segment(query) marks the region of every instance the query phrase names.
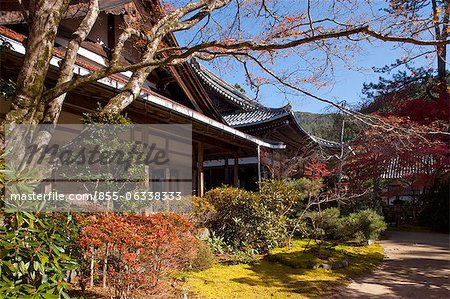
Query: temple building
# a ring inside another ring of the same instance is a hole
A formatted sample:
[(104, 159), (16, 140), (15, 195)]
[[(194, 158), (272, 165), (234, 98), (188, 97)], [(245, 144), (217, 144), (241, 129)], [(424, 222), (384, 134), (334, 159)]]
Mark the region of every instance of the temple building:
[[(301, 156), (309, 156), (313, 154), (318, 154), (323, 151), (329, 154), (340, 148), (338, 144), (318, 138), (310, 134), (303, 128), (294, 114), (290, 105), (278, 108), (269, 108), (248, 97), (236, 88), (223, 80), (194, 59), (191, 65), (197, 76), (204, 86), (215, 107), (228, 125), (245, 133), (250, 134), (272, 144), (284, 145), (283, 149), (262, 148), (261, 152), (265, 153), (265, 161), (261, 161), (261, 154), (243, 159), (239, 159), (240, 168), (247, 173), (239, 177), (253, 177), (249, 180), (240, 181), (240, 185), (250, 189), (256, 188), (255, 184), (260, 178), (273, 176), (268, 169), (269, 164), (278, 164), (278, 168), (282, 168), (283, 163), (291, 158)], [(207, 176), (206, 187), (214, 187), (224, 183), (229, 185), (233, 182), (230, 169), (234, 164), (234, 160), (223, 159), (218, 161), (207, 161), (205, 169)]]
[[(260, 178), (272, 175), (266, 165), (282, 165), (284, 160), (293, 157), (303, 155), (307, 152), (317, 152), (336, 149), (337, 144), (323, 140), (311, 135), (302, 128), (289, 105), (278, 108), (269, 108), (251, 99), (217, 76), (197, 61), (193, 61), (175, 66), (158, 69), (149, 75), (138, 98), (124, 112), (137, 124), (162, 124), (171, 123), (192, 125), (193, 180), (192, 187), (193, 194), (202, 196), (206, 190), (224, 183), (251, 189), (255, 189)], [(95, 25), (88, 37), (81, 45), (74, 70), (75, 76), (83, 76), (107, 65), (123, 25), (138, 19), (148, 20), (155, 5), (154, 1), (134, 0), (99, 0), (101, 12)], [(0, 24), (0, 40), (9, 46), (0, 54), (1, 79), (15, 81), (22, 65), (25, 52), (25, 42), (28, 28), (23, 22), (18, 1), (6, 0), (1, 3)], [(87, 112), (94, 112), (98, 105), (104, 105), (111, 97), (120, 92), (132, 74), (128, 72), (113, 75), (76, 89), (67, 94), (59, 122), (67, 124), (81, 123), (80, 115)], [(58, 77), (59, 67), (72, 33), (76, 28), (83, 15), (82, 11), (69, 9), (60, 25), (46, 82), (48, 88), (54, 85)], [(127, 43), (121, 64), (131, 64), (137, 62), (139, 55), (136, 48)], [(8, 111), (10, 103), (4, 98), (0, 98), (0, 113), (3, 118)], [(170, 36), (164, 41), (170, 46), (178, 45), (174, 36)], [(153, 176), (172, 176), (161, 171), (154, 170)]]

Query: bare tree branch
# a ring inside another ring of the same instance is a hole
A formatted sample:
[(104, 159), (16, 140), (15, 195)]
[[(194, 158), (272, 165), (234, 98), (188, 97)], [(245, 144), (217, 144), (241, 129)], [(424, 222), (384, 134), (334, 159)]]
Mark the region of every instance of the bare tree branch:
[[(362, 33), (365, 33), (380, 39), (388, 41), (405, 42), (414, 43), (424, 45), (433, 45), (445, 43), (450, 43), (450, 41), (426, 41), (409, 38), (386, 36), (380, 34), (373, 31), (366, 26), (350, 29), (341, 31), (319, 34), (314, 36), (301, 38), (284, 43), (259, 43), (251, 40), (232, 43), (226, 43), (218, 41), (213, 41), (201, 43), (191, 47), (174, 47), (162, 49), (155, 52), (155, 55), (168, 53), (177, 53), (184, 51), (183, 53), (170, 55), (166, 58), (159, 60), (148, 59), (133, 65), (123, 67), (111, 66), (93, 73), (84, 77), (79, 78), (70, 83), (60, 85), (53, 88), (45, 93), (45, 98), (52, 98), (66, 92), (83, 84), (97, 80), (119, 72), (130, 71), (136, 70), (143, 67), (154, 66), (161, 66), (184, 62), (198, 52), (206, 52), (205, 49), (218, 49), (222, 50), (224, 54), (232, 55), (234, 51), (272, 51), (293, 48), (302, 45), (321, 40), (340, 38)], [(113, 62), (117, 61), (123, 45), (121, 42), (114, 51)], [(182, 24), (171, 28), (181, 30), (181, 27), (188, 26), (194, 26), (194, 23), (180, 23)], [(125, 41), (132, 31), (131, 29), (122, 35)]]

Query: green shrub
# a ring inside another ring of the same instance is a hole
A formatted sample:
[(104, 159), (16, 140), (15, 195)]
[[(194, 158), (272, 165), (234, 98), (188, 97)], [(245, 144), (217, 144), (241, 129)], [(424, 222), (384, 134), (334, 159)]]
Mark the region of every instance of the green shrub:
[(299, 210), (302, 211), (305, 207), (303, 200), (309, 195), (314, 196), (318, 195), (322, 187), (321, 182), (313, 182), (312, 180), (305, 178), (299, 179), (277, 180), (263, 180), (260, 185), (260, 197), (268, 209), (278, 215), (285, 215), (289, 218), (295, 218), (297, 215)]
[[(62, 213), (18, 212), (6, 211), (4, 194), (0, 201), (0, 298), (70, 298), (66, 291), (70, 288), (67, 279), (67, 273), (77, 268), (78, 264), (76, 256), (78, 252), (75, 243), (78, 233), (78, 227), (70, 213)], [(17, 193), (28, 194), (35, 188), (36, 184), (27, 182), (37, 174), (28, 168), (18, 169), (5, 165), (4, 160), (7, 155), (3, 154), (0, 157), (0, 183), (3, 187), (12, 182), (19, 182), (15, 188)]]
[(247, 249), (236, 251), (232, 256), (231, 262), (234, 264), (254, 264), (257, 258), (257, 256), (258, 252), (254, 249), (250, 248), (247, 248)]
[(210, 219), (214, 218), (216, 211), (213, 205), (206, 199), (201, 197), (193, 196), (192, 199), (192, 211), (190, 219), (193, 224), (197, 227), (202, 227), (206, 226), (206, 225)]
[(57, 298), (61, 297), (70, 298), (66, 292), (70, 287), (66, 281), (67, 271), (74, 270), (78, 266), (76, 261), (71, 256), (74, 250), (73, 246), (77, 233), (77, 227), (70, 214), (58, 213), (25, 213), (3, 214), (3, 224), (0, 228), (0, 254), (1, 258), (0, 265), (0, 298)]
[(244, 249), (247, 245), (260, 252), (264, 252), (271, 248), (281, 245), (286, 236), (286, 219), (267, 208), (266, 202), (261, 199), (259, 193), (250, 192), (242, 189), (227, 187), (221, 187), (211, 190), (205, 194), (205, 198), (214, 208), (215, 212), (206, 222), (206, 226), (216, 233), (218, 236), (223, 237), (224, 242), (236, 251)]
[[(321, 180), (302, 179), (282, 180), (263, 180), (260, 185), (260, 192), (252, 192), (230, 187), (221, 187), (208, 191), (204, 198), (193, 198), (193, 214), (194, 222), (199, 226), (205, 226), (216, 233), (216, 237), (222, 237), (224, 242), (230, 246), (231, 251), (242, 251), (247, 245), (261, 253), (274, 247), (283, 246), (294, 226), (297, 231), (299, 226), (297, 222), (298, 216), (305, 208), (304, 198), (318, 195), (322, 187)], [(216, 240), (209, 240), (214, 245)], [(215, 248), (216, 253), (221, 251)]]
[(272, 211), (277, 214), (282, 214), (288, 212), (290, 208), (294, 206), (306, 196), (305, 191), (302, 187), (297, 185), (298, 180), (263, 180), (260, 185), (260, 196), (266, 207)]
[(212, 250), (209, 245), (204, 242), (200, 240), (199, 241), (197, 245), (197, 250), (196, 255), (192, 262), (191, 261), (191, 266), (192, 270), (196, 271), (200, 271), (208, 269), (212, 267), (217, 261), (215, 256)]
[(362, 245), (367, 244), (368, 240), (378, 240), (380, 233), (386, 229), (384, 218), (372, 210), (363, 210), (358, 212), (352, 213), (347, 216), (341, 216), (338, 208), (330, 208), (319, 211), (309, 212), (306, 214), (307, 228), (306, 235), (318, 239), (337, 241), (343, 243), (354, 243)]
[(352, 213), (342, 219), (339, 223), (336, 233), (336, 237), (341, 240), (349, 242), (355, 242), (359, 244), (367, 244), (368, 240), (374, 240), (378, 239), (382, 231), (386, 230), (386, 225), (384, 221), (384, 218), (372, 210), (367, 209), (358, 212)]
[(340, 215), (340, 210), (336, 208), (331, 208), (320, 211), (315, 211), (306, 213), (305, 217), (308, 223), (309, 230), (308, 235), (313, 234), (317, 238), (322, 238), (327, 240), (331, 240), (336, 238), (337, 229), (341, 220)]
[(213, 231), (209, 237), (204, 239), (203, 241), (205, 241), (210, 247), (213, 251), (213, 252), (217, 254), (221, 254), (226, 253), (224, 252), (228, 250), (228, 246), (225, 242), (223, 238), (224, 237), (217, 236), (215, 232)]

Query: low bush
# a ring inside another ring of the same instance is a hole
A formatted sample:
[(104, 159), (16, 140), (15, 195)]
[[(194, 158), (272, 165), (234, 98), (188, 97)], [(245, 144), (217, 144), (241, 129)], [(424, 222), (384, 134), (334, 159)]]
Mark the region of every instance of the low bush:
[(70, 289), (67, 279), (67, 272), (78, 267), (76, 259), (72, 256), (73, 250), (72, 246), (77, 236), (77, 227), (70, 213), (29, 213), (25, 212), (9, 213), (0, 212), (1, 224), (0, 229), (0, 276), (0, 298), (70, 298), (66, 291)]
[(328, 240), (334, 239), (336, 236), (336, 232), (339, 225), (340, 219), (341, 221), (339, 209), (335, 208), (330, 208), (319, 211), (314, 211), (306, 213), (305, 218), (307, 222), (308, 226), (307, 225), (308, 230), (307, 234), (314, 235), (315, 238), (322, 238)]
[[(322, 181), (318, 179), (301, 178), (303, 179), (277, 180), (263, 180), (260, 185), (260, 192), (252, 192), (241, 189), (229, 187), (221, 187), (208, 191), (204, 198), (194, 197), (193, 202), (193, 210), (192, 217), (197, 226), (204, 226), (216, 233), (216, 237), (221, 237), (232, 252), (247, 250), (248, 247), (262, 253), (274, 247), (284, 245), (291, 231), (299, 228), (296, 224), (298, 217), (306, 207), (305, 198), (313, 197), (318, 195), (323, 186)], [(221, 250), (215, 249), (216, 252)]]
[[(171, 273), (188, 268), (192, 260), (195, 260), (198, 241), (194, 234), (194, 228), (188, 220), (178, 215), (171, 213), (160, 213), (149, 216), (127, 215), (115, 213), (110, 214), (101, 213), (90, 215), (82, 221), (83, 225), (79, 241), (80, 246), (84, 249), (86, 258), (91, 261), (107, 261), (106, 282), (114, 291), (116, 298), (130, 298), (134, 292), (138, 290), (144, 292), (148, 295), (155, 295), (159, 298), (171, 291), (169, 278)], [(85, 275), (92, 275), (92, 273), (85, 273)]]
[(255, 263), (257, 259), (258, 253), (255, 249), (248, 248), (248, 249), (237, 251), (231, 256), (231, 263), (234, 264), (250, 264), (250, 265)]
[(192, 198), (192, 212), (190, 215), (190, 219), (193, 224), (197, 227), (205, 227), (210, 219), (214, 218), (216, 213), (215, 207), (205, 198), (194, 196)]
[(274, 180), (263, 180), (260, 184), (260, 190), (259, 195), (268, 209), (278, 215), (286, 215), (287, 218), (296, 218), (298, 213), (304, 209), (306, 204), (303, 200), (309, 196), (313, 197), (319, 194), (323, 186), (321, 179), (314, 179), (302, 178), (300, 179)]
[(362, 245), (367, 244), (368, 240), (378, 240), (380, 233), (386, 229), (386, 225), (382, 216), (371, 210), (363, 210), (358, 212), (352, 213), (347, 216), (341, 216), (338, 208), (330, 208), (320, 211), (310, 212), (306, 214), (307, 226), (307, 230), (306, 235), (315, 239), (331, 240), (343, 243), (354, 243)]
[(263, 180), (260, 184), (260, 192), (259, 194), (266, 207), (273, 212), (279, 215), (284, 214), (289, 214), (289, 212), (293, 210), (292, 208), (300, 202), (306, 195), (306, 186), (299, 180)]
[(386, 225), (383, 217), (372, 210), (365, 210), (353, 213), (352, 213), (347, 216), (342, 218), (337, 228), (336, 235), (337, 239), (342, 240), (348, 242), (354, 242), (358, 244), (367, 244), (368, 240), (374, 240), (378, 239), (382, 231), (386, 230)]
[(223, 238), (224, 237), (217, 236), (215, 232), (213, 231), (211, 234), (211, 235), (204, 239), (202, 240), (204, 241), (208, 244), (213, 251), (213, 252), (217, 254), (221, 254), (225, 253), (229, 249)]
[[(18, 212), (10, 205), (5, 205), (4, 188), (0, 195), (0, 298), (69, 298), (68, 292), (70, 288), (66, 274), (79, 266), (74, 246), (78, 233), (78, 226), (70, 213)], [(26, 167), (18, 169), (10, 165), (5, 165), (6, 154), (2, 153), (0, 157), (0, 184), (3, 188), (13, 182), (10, 192), (20, 194), (30, 194), (36, 186), (36, 183), (30, 183), (30, 178), (36, 178), (37, 172)]]
[(199, 239), (196, 250), (196, 255), (192, 261), (191, 264), (191, 269), (194, 271), (200, 271), (208, 269), (212, 267), (217, 261), (213, 251), (212, 250), (208, 244), (200, 240)]
[(205, 198), (214, 208), (215, 212), (206, 221), (206, 226), (223, 238), (224, 242), (230, 246), (233, 251), (239, 251), (244, 249), (248, 246), (260, 252), (265, 252), (269, 249), (280, 245), (284, 240), (286, 236), (286, 218), (278, 214), (267, 208), (267, 203), (261, 199), (259, 193), (250, 192), (242, 189), (226, 187), (221, 187), (211, 190), (205, 194)]

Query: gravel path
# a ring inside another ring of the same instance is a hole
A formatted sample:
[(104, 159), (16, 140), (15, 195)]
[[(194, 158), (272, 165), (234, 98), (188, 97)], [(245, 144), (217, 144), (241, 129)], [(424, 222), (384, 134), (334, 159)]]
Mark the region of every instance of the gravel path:
[(346, 288), (341, 290), (330, 298), (421, 298), (425, 299), (432, 298), (450, 298), (450, 258), (449, 235), (445, 234), (406, 232), (390, 232), (390, 238), (381, 242), (385, 255), (385, 259), (383, 265), (377, 270), (367, 276), (356, 279)]

